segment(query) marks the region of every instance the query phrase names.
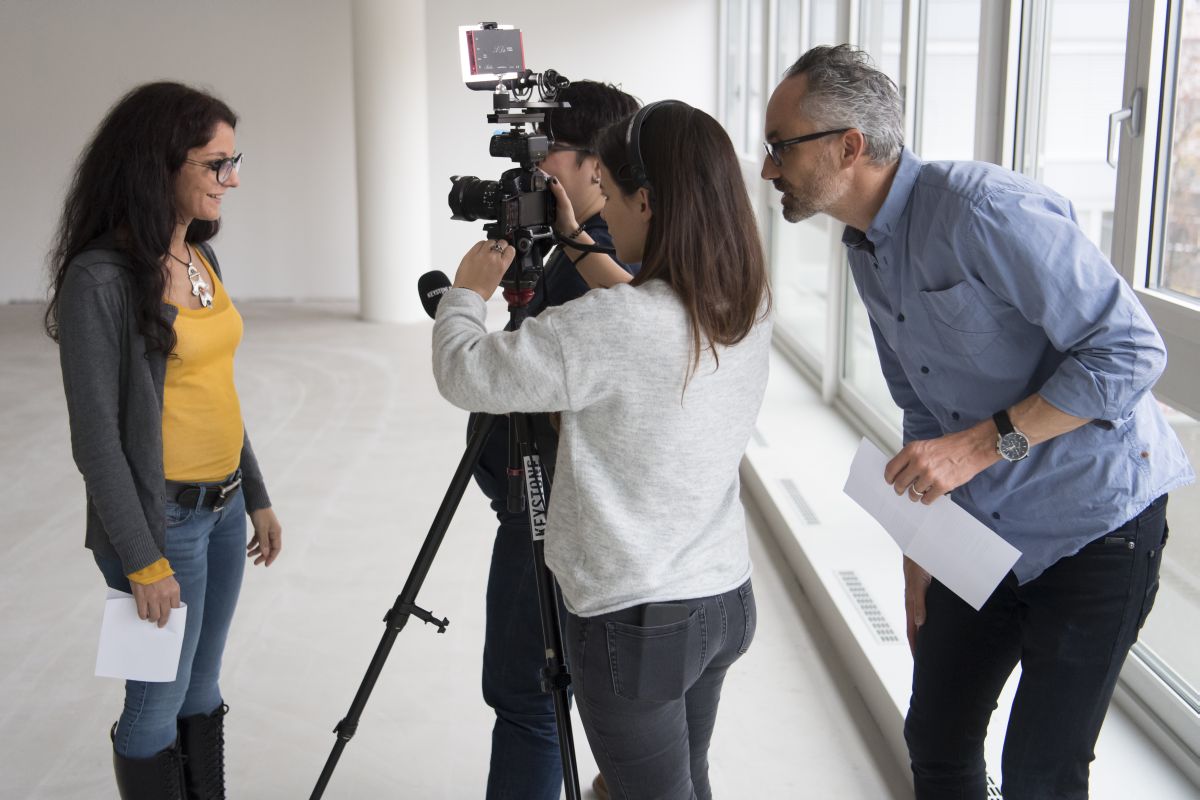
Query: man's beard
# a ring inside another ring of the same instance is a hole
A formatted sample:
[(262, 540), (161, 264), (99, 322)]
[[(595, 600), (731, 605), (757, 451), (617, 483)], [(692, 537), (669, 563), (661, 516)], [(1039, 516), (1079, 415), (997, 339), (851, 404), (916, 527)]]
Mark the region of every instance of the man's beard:
[(804, 221), (818, 214), (827, 212), (837, 198), (836, 174), (823, 173), (809, 181), (804, 192), (797, 192), (792, 186), (781, 179), (773, 181), (775, 188), (781, 192), (781, 201), (784, 220), (793, 223)]

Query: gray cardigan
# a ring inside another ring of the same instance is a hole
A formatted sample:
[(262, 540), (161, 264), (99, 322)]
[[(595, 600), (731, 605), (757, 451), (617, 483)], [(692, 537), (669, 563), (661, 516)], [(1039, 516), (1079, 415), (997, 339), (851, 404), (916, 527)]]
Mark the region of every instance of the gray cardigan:
[[(69, 416), (73, 457), (84, 479), (87, 497), (86, 546), (98, 554), (118, 557), (128, 575), (165, 557), (165, 484), (163, 463), (162, 414), (166, 361), (162, 352), (147, 353), (145, 339), (138, 331), (134, 292), (127, 256), (99, 240), (72, 260), (58, 296), (60, 360)], [(240, 461), (247, 512), (271, 506), (248, 436), (244, 437)], [(220, 277), (215, 253), (203, 243), (199, 248)], [(172, 325), (178, 310), (164, 302), (162, 314)]]

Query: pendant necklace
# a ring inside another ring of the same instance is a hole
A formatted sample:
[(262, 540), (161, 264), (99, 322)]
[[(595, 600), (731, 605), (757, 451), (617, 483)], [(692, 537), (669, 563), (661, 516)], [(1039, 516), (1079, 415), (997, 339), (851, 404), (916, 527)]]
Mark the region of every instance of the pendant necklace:
[(187, 270), (187, 276), (191, 284), (193, 296), (198, 297), (203, 308), (210, 308), (213, 303), (213, 297), (206, 282), (192, 260), (190, 247), (185, 243), (188, 252), (189, 260), (185, 262), (168, 250), (168, 256), (177, 262), (185, 266)]

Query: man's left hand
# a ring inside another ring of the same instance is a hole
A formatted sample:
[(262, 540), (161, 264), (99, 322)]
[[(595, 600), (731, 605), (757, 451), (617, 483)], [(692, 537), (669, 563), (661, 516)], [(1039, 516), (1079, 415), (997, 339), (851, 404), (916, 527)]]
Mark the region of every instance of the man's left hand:
[(966, 483), (983, 470), (1000, 460), (996, 447), (996, 431), (990, 419), (971, 428), (934, 439), (913, 441), (904, 447), (885, 467), (885, 480), (892, 485), (898, 495), (907, 492), (910, 500), (928, 505), (941, 496)]

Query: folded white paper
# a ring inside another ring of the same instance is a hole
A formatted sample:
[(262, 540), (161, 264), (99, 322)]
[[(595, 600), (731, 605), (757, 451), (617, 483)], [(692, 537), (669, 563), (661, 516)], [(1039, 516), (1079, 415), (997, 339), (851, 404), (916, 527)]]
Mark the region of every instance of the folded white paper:
[(864, 437), (853, 460), (844, 491), (880, 523), (905, 554), (974, 608), (979, 610), (1022, 553), (945, 496), (928, 505), (912, 502), (906, 494), (897, 495), (883, 477), (889, 458)]
[(173, 682), (176, 678), (185, 629), (187, 609), (185, 604), (171, 610), (166, 625), (160, 629), (156, 623), (140, 619), (137, 614), (136, 602), (130, 594), (109, 588), (105, 604), (95, 671), (96, 676), (128, 679), (149, 682)]

